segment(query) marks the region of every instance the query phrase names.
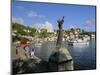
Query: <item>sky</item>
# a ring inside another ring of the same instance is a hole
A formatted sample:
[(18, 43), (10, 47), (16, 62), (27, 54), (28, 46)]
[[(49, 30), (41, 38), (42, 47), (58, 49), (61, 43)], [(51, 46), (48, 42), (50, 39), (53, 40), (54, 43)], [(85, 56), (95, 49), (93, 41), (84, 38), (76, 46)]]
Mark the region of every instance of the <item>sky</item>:
[(63, 27), (64, 29), (75, 28), (79, 28), (83, 29), (87, 31), (95, 31), (96, 21), (96, 8), (95, 6), (83, 5), (78, 5), (64, 4), (44, 3), (34, 2), (14, 1), (12, 3), (12, 22), (15, 22), (26, 25), (27, 26), (39, 28), (40, 26), (41, 28), (45, 26), (48, 28), (53, 29), (58, 29), (57, 20), (61, 18), (63, 17), (61, 16), (65, 16), (64, 23), (63, 22)]

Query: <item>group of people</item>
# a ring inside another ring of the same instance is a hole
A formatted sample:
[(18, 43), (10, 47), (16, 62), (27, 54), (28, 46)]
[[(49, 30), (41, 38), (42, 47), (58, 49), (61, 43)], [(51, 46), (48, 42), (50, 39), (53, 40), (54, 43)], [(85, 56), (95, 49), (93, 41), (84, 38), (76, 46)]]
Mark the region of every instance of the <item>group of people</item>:
[(35, 44), (31, 43), (33, 44), (28, 45), (24, 47), (25, 52), (31, 54), (29, 55), (33, 58), (35, 51)]

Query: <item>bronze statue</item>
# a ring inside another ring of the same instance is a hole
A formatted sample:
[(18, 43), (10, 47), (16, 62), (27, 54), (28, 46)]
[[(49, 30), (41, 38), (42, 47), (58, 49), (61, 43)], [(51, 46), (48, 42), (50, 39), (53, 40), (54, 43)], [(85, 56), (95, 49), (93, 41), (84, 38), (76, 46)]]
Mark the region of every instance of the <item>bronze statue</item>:
[(62, 29), (62, 25), (64, 22), (64, 15), (61, 20), (60, 18), (58, 21), (57, 21), (59, 29)]

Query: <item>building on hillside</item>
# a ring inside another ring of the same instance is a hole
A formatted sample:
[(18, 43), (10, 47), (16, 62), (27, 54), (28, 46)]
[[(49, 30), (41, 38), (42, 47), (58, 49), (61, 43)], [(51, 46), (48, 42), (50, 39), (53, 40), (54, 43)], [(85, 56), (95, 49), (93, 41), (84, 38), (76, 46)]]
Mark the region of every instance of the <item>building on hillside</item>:
[(30, 33), (32, 31), (28, 29), (24, 29), (24, 31)]

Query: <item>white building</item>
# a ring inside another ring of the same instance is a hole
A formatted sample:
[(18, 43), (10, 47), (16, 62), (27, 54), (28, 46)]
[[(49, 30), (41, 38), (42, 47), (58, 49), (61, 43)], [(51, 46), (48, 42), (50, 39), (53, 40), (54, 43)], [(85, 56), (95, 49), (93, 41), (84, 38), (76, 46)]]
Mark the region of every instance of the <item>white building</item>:
[(30, 33), (31, 31), (32, 30), (24, 29), (24, 31)]

